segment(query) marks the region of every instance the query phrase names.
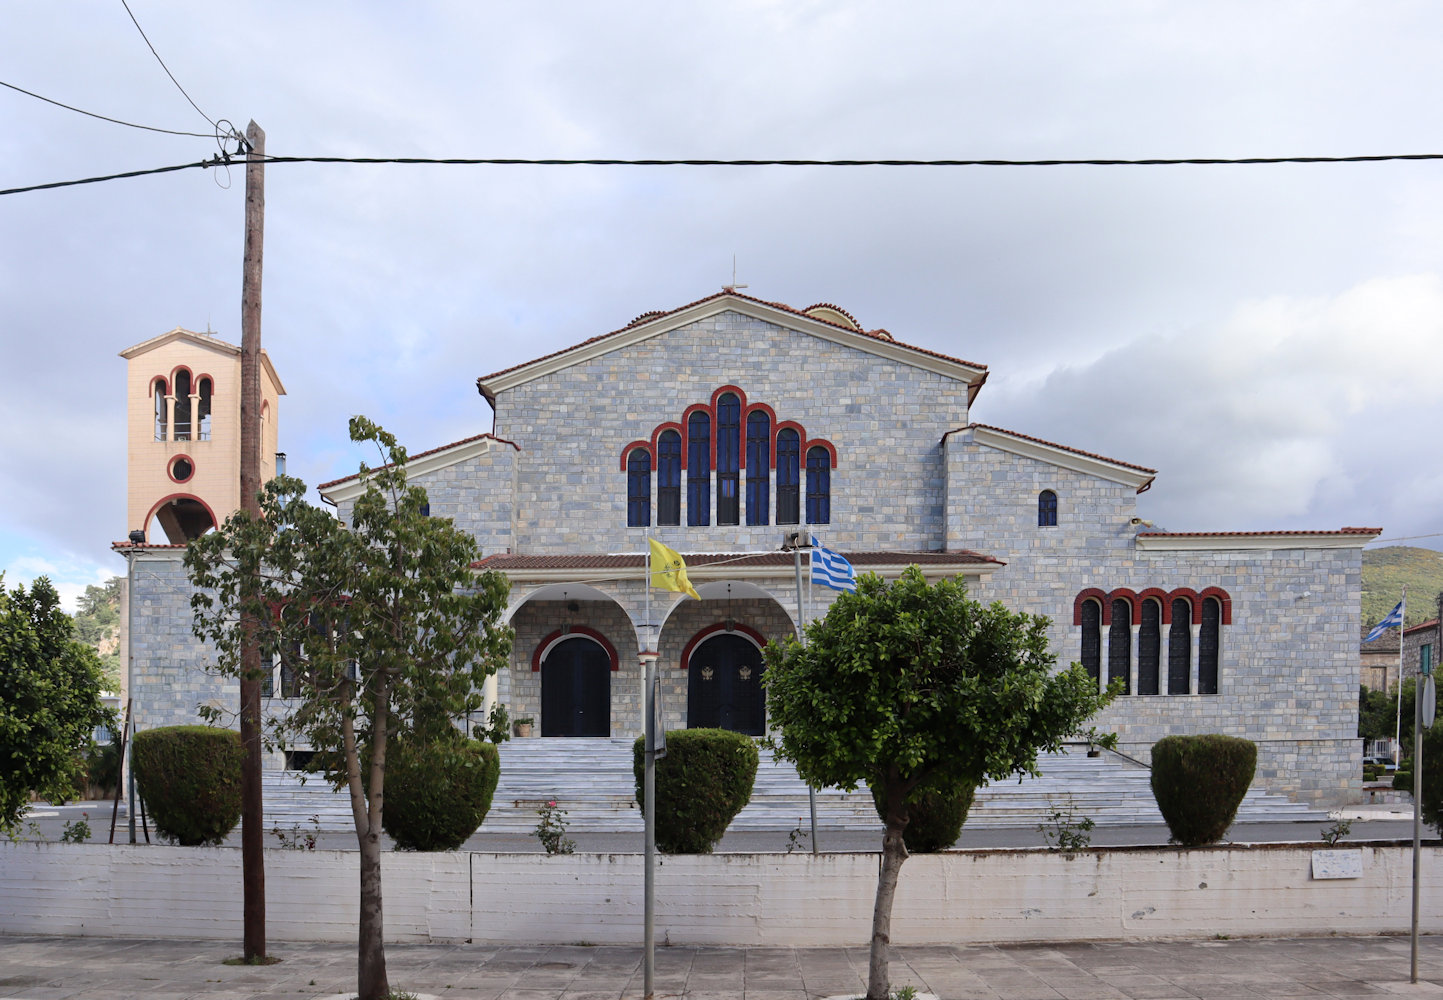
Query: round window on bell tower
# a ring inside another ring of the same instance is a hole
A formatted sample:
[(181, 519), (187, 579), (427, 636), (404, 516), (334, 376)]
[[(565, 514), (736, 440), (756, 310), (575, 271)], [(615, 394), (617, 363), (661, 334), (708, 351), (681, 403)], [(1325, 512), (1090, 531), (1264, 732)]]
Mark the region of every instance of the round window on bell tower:
[(179, 484), (187, 481), (194, 475), (194, 464), (188, 457), (180, 456), (172, 460), (169, 469), (170, 477)]

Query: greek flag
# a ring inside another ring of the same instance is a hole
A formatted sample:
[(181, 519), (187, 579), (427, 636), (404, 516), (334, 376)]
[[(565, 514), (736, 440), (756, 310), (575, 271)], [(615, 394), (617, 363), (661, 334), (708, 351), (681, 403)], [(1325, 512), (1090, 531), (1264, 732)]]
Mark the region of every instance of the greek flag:
[(848, 560), (840, 554), (821, 546), (813, 535), (811, 539), (812, 547), (810, 557), (812, 582), (837, 590), (855, 592), (856, 586), (854, 569)]
[(1391, 612), (1369, 632), (1363, 641), (1370, 642), (1378, 638), (1386, 629), (1403, 625), (1405, 599), (1399, 602)]

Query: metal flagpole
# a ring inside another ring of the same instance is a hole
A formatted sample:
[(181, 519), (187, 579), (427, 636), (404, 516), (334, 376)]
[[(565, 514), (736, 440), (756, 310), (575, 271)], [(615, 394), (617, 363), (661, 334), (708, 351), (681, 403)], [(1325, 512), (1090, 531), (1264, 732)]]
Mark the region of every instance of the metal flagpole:
[[(1406, 583), (1402, 590), (1402, 599), (1403, 619), (1399, 625), (1399, 640), (1397, 686), (1397, 704), (1396, 709), (1394, 763), (1396, 767), (1401, 762), (1401, 705), (1404, 661), (1403, 652), (1403, 645), (1404, 631), (1406, 627)], [(1415, 699), (1417, 693), (1415, 684)]]
[[(797, 595), (797, 627), (798, 641), (805, 646), (804, 624), (806, 619), (801, 562), (802, 532), (789, 533), (794, 541), (793, 548)], [(810, 825), (812, 853), (816, 855), (819, 851), (818, 842), (815, 789), (808, 781)], [(810, 569), (810, 547), (809, 549), (808, 564)]]
[[(641, 653), (645, 687), (643, 697), (644, 719), (644, 771), (643, 794), (645, 802), (644, 827), (644, 998), (652, 1000), (654, 992), (654, 905), (655, 827), (656, 796), (655, 791), (655, 717), (654, 694), (656, 651), (648, 649)], [(650, 629), (651, 551), (648, 531), (643, 563), (644, 572), (646, 641), (650, 644)]]

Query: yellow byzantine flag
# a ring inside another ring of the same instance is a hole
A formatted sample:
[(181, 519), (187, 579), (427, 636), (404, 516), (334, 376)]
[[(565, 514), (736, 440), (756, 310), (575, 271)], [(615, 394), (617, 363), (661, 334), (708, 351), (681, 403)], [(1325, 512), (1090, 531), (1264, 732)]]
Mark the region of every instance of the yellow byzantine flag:
[(674, 550), (654, 539), (648, 539), (650, 546), (651, 586), (670, 591), (685, 593), (698, 600), (699, 596), (687, 577), (686, 566), (682, 556)]

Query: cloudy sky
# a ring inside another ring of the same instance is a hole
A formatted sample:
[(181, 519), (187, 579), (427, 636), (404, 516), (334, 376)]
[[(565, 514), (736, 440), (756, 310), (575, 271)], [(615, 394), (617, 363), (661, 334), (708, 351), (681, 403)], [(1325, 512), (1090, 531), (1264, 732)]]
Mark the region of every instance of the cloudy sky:
[[(355, 471), (345, 418), (365, 412), (417, 451), (491, 428), (474, 378), (713, 293), (736, 272), (750, 294), (799, 306), (830, 300), (901, 340), (991, 366), (972, 418), (1161, 470), (1141, 513), (1171, 531), (1383, 526), (1386, 537), (1442, 548), (1443, 418), (1443, 161), (1344, 165), (898, 169), (496, 167), (273, 165), (267, 173), (263, 339), (287, 385), (279, 425), (292, 472), (314, 483)], [(1435, 153), (1443, 79), (1443, 8), (1427, 2), (1119, 3), (817, 2), (448, 3), (270, 2), (230, 5), (131, 0), (131, 10), (204, 116), (263, 125), (271, 155), (485, 157), (1122, 158)], [(179, 325), (238, 342), (244, 183), (242, 169), (185, 172), (0, 198), (0, 436), (0, 566), (10, 584), (47, 572), (67, 593), (124, 570), (108, 544), (125, 536), (123, 349)], [(165, 75), (118, 0), (8, 0), (0, 40), (0, 80), (76, 107), (161, 129), (214, 132)], [(124, 129), (0, 88), (0, 188), (195, 161), (216, 153), (215, 140)]]

